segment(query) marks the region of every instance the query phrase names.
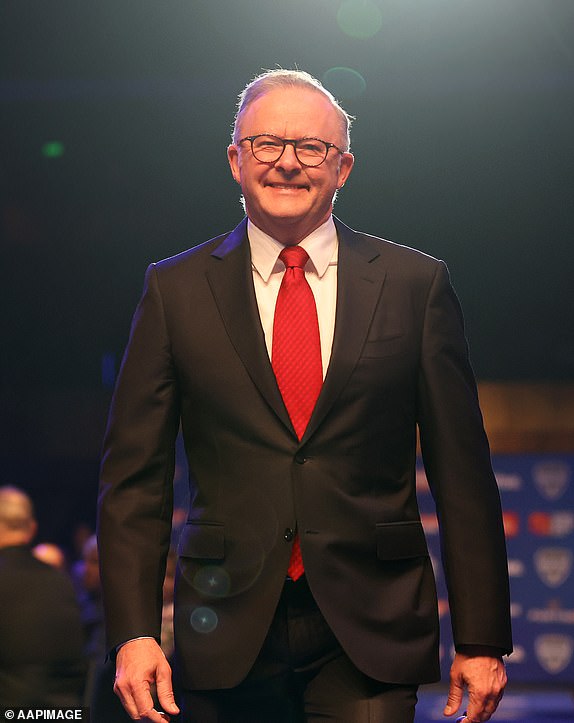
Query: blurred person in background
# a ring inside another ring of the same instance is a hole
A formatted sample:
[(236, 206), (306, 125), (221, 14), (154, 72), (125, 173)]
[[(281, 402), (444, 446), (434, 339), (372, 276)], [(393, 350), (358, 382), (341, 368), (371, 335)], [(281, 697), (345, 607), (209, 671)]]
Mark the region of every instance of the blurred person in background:
[(85, 640), (85, 654), (88, 665), (84, 698), (87, 705), (93, 697), (94, 682), (97, 676), (99, 668), (103, 665), (105, 658), (105, 641), (103, 609), (102, 605), (97, 542), (94, 534), (83, 544), (82, 558), (75, 566), (76, 583)]
[(0, 702), (7, 706), (75, 706), (80, 704), (85, 680), (85, 663), (83, 653), (83, 635), (79, 609), (71, 580), (66, 573), (37, 559), (31, 551), (31, 544), (37, 532), (37, 525), (31, 500), (27, 494), (15, 486), (0, 487)]
[(103, 608), (102, 604), (97, 537), (93, 534), (84, 540), (81, 552), (81, 558), (75, 565), (75, 579), (85, 638), (85, 654), (88, 666), (83, 701), (83, 705), (90, 708), (90, 723), (122, 723), (129, 722), (130, 718), (113, 692), (114, 663), (106, 657)]
[(58, 569), (63, 570), (67, 570), (67, 562), (65, 553), (59, 546), (53, 543), (41, 543), (33, 547), (32, 552), (36, 558)]

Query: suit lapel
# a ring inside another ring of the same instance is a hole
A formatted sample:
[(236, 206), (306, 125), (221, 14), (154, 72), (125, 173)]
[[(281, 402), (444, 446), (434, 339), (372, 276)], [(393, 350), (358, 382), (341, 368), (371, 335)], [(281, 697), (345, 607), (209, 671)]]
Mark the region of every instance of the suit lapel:
[(335, 218), (339, 242), (337, 294), (337, 306), (333, 345), (330, 361), (323, 387), (302, 442), (309, 438), (320, 424), (345, 386), (357, 362), (364, 344), (381, 292), (385, 275), (385, 271), (378, 262), (380, 254), (379, 246), (367, 236), (355, 232)]
[[(306, 441), (318, 427), (345, 386), (359, 358), (382, 289), (385, 273), (377, 262), (380, 254), (378, 246), (369, 237), (355, 232), (335, 218), (339, 242), (336, 321), (331, 359), (323, 387), (302, 442)], [(209, 284), (230, 339), (253, 382), (278, 417), (295, 434), (281, 397), (267, 352), (253, 285), (250, 254), (245, 218), (212, 253), (214, 264), (207, 274)]]
[(231, 341), (254, 384), (283, 423), (293, 429), (280, 394), (268, 355), (253, 285), (250, 253), (245, 218), (212, 253), (214, 262), (207, 274), (208, 281), (224, 324)]

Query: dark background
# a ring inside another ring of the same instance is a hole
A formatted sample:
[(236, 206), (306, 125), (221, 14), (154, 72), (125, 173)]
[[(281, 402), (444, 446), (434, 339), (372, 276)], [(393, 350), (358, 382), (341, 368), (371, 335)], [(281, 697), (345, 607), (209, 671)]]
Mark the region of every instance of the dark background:
[[(147, 264), (234, 227), (242, 215), (238, 190), (229, 173), (225, 155), (238, 91), (263, 68), (299, 66), (324, 80), (356, 118), (352, 142), (357, 161), (352, 177), (337, 202), (336, 213), (349, 225), (420, 249), (446, 260), (464, 308), (474, 367), (480, 380), (566, 381), (574, 378), (573, 248), (574, 226), (574, 2), (570, 0), (269, 0), (97, 0), (2, 0), (0, 7), (0, 191), (1, 273), (0, 482), (22, 484), (43, 501), (54, 500), (49, 519), (92, 518), (98, 452), (114, 369), (119, 363)], [(371, 12), (366, 31), (345, 32), (341, 25), (347, 15), (362, 19)], [(49, 142), (61, 143), (59, 156), (46, 155)], [(359, 77), (363, 85), (342, 82)]]

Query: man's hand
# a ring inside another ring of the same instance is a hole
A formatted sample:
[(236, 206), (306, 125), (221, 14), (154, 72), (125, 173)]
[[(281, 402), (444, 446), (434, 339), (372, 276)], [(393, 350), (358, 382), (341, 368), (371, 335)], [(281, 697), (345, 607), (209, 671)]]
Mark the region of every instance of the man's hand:
[(450, 716), (457, 712), (461, 704), (465, 685), (468, 687), (469, 698), (466, 716), (468, 723), (488, 721), (496, 709), (503, 695), (507, 680), (504, 664), (501, 658), (482, 655), (472, 655), (456, 652), (450, 673), (450, 686), (447, 704), (444, 710), (444, 716)]
[(151, 692), (153, 684), (155, 684), (159, 703), (167, 714), (177, 715), (179, 711), (174, 699), (172, 684), (171, 669), (163, 652), (157, 642), (152, 638), (144, 638), (130, 641), (123, 645), (118, 652), (116, 662), (116, 675), (114, 689), (130, 717), (135, 720), (143, 720), (155, 723), (165, 723), (170, 719), (155, 710)]

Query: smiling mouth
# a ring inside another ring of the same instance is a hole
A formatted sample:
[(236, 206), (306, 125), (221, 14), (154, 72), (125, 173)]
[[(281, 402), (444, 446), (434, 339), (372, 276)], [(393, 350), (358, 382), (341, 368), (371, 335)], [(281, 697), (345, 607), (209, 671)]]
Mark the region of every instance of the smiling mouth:
[(304, 184), (296, 184), (278, 183), (274, 183), (270, 182), (265, 185), (274, 189), (281, 190), (293, 191), (302, 190), (308, 190), (308, 186)]

